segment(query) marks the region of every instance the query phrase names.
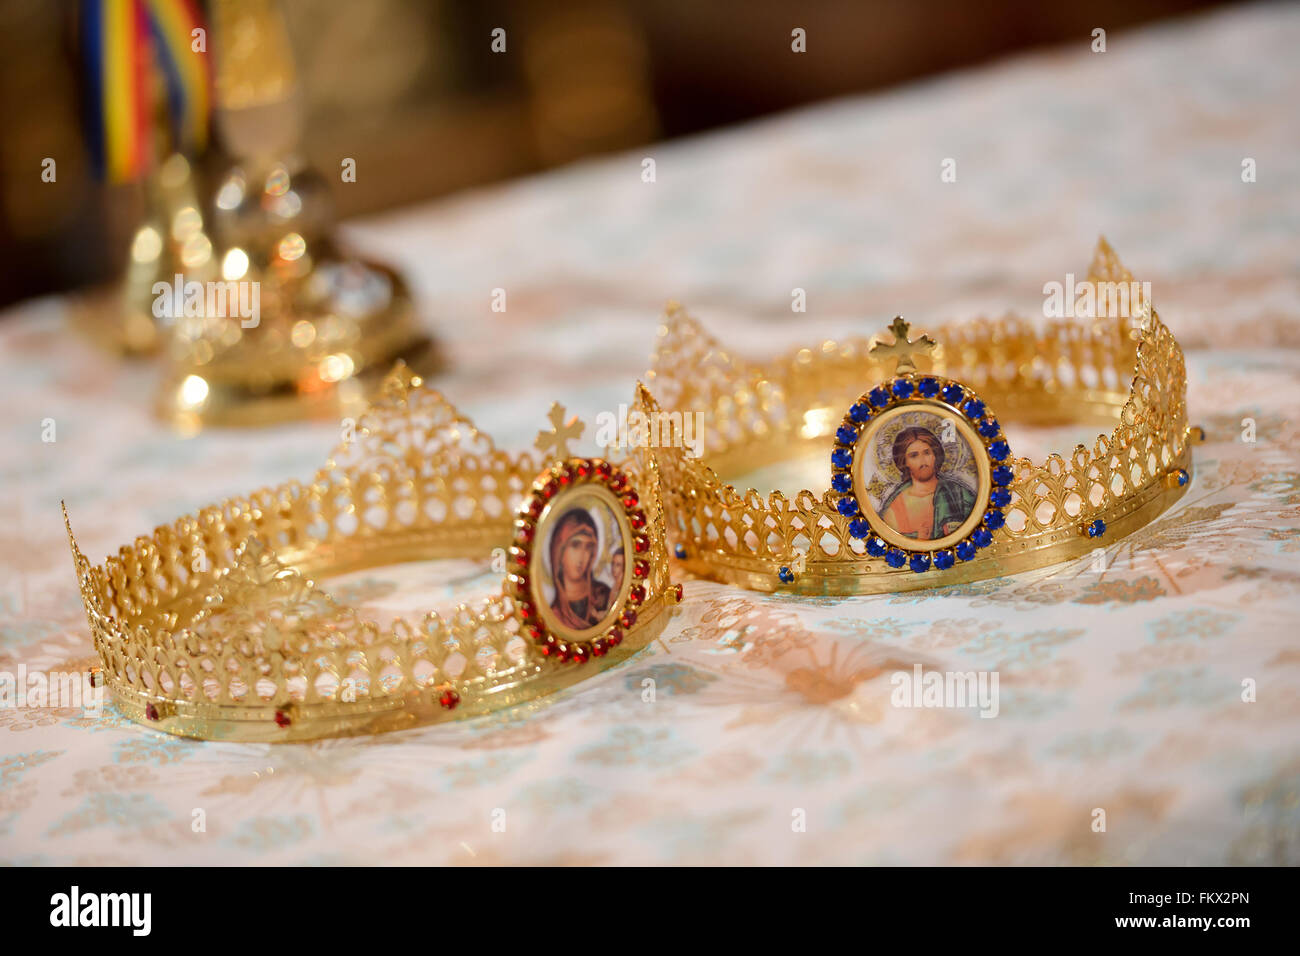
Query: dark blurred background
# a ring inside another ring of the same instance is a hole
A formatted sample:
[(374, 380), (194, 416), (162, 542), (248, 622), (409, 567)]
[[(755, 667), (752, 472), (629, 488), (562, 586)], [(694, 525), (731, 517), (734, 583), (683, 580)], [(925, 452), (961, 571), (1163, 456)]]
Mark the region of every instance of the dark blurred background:
[[(1065, 5), (1025, 0), (994, 5), (946, 0), (824, 0), (798, 3), (778, 0), (585, 0), (573, 3), (533, 0), (282, 0), (306, 101), (305, 157), (328, 173), (347, 155), (366, 173), (333, 194), (340, 217), (361, 215), (536, 171), (587, 156), (698, 132), (819, 100), (880, 88), (1045, 44), (1088, 45), (1094, 27), (1114, 31), (1214, 5), (1203, 0), (1104, 0)], [(121, 273), (140, 198), (133, 186), (105, 186), (94, 179), (82, 133), (71, 4), (50, 0), (0, 0), (0, 242), (3, 266), (0, 306), (38, 294), (101, 283)], [(59, 189), (40, 182), (43, 157), (57, 157)], [(791, 54), (791, 30), (806, 30), (808, 53)], [(507, 54), (492, 53), (491, 32), (506, 29)]]

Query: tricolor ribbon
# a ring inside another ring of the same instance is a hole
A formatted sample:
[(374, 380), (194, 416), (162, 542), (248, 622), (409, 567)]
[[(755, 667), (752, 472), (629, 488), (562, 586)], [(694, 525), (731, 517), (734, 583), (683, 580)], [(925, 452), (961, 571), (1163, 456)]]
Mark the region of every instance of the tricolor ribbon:
[(82, 0), (80, 44), (85, 66), (88, 138), (97, 171), (111, 182), (127, 182), (141, 177), (154, 160), (151, 139), (155, 107), (150, 68), (156, 66), (164, 79), (174, 147), (185, 152), (201, 149), (207, 142), (210, 94), (210, 74), (205, 41), (202, 51), (195, 50), (194, 31), (203, 25), (194, 0)]

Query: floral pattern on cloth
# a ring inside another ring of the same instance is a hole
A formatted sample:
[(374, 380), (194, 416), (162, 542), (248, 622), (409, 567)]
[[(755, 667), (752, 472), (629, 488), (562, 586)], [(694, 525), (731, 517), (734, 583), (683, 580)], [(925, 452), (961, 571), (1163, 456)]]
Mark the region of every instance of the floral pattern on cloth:
[[(1300, 373), (1299, 192), (1300, 9), (1246, 6), (1109, 38), (1109, 52), (1055, 50), (648, 150), (657, 158), (657, 183), (640, 181), (640, 153), (589, 163), (350, 227), (352, 241), (406, 270), (454, 365), (436, 384), (504, 446), (526, 447), (540, 422), (525, 413), (558, 398), (587, 417), (630, 401), (666, 297), (680, 298), (716, 333), (755, 357), (843, 331), (869, 335), (900, 310), (918, 324), (1015, 308), (1036, 315), (1041, 283), (1083, 271), (1098, 232), (1106, 234), (1187, 350), (1190, 418), (1207, 430), (1187, 495), (1156, 522), (1084, 559), (1012, 577), (892, 595), (801, 599), (685, 580), (686, 600), (661, 636), (636, 657), (542, 702), (475, 720), (380, 736), (277, 746), (190, 741), (153, 732), (106, 709), (0, 707), (0, 863), (31, 864), (1210, 864), (1300, 864)], [(94, 655), (58, 510), (66, 499), (83, 549), (93, 558), (209, 501), (314, 472), (338, 436), (324, 424), (176, 436), (149, 417), (156, 368), (110, 359), (71, 332), (64, 298), (24, 303), (0, 319), (4, 503), (0, 557), (0, 671), (78, 670)], [(431, 581), (428, 567), (354, 575), (334, 592), (369, 609), (444, 606), (495, 581), (485, 563), (463, 562)], [(894, 706), (894, 675), (926, 670), (998, 673), (998, 711)], [(790, 317), (791, 289), (805, 289), (809, 312)], [(509, 311), (488, 312), (495, 287), (509, 288)], [(939, 181), (944, 159), (956, 159), (957, 182)], [(1255, 159), (1257, 182), (1242, 182), (1243, 158)]]

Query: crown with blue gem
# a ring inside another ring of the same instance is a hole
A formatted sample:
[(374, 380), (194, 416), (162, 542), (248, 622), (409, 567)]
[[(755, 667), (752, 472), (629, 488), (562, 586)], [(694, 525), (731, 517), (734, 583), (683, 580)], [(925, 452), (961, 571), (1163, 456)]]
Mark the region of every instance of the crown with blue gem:
[[(1086, 281), (1101, 295), (1114, 283), (1135, 290), (1127, 308), (1107, 318), (1038, 321), (1012, 317), (956, 323), (917, 336), (901, 317), (874, 338), (824, 342), (764, 365), (744, 361), (709, 335), (680, 305), (670, 303), (646, 384), (638, 392), (643, 413), (672, 423), (688, 412), (700, 412), (704, 456), (692, 457), (670, 433), (653, 449), (664, 483), (667, 528), (678, 557), (696, 574), (753, 589), (834, 594), (879, 593), (980, 580), (1075, 559), (1130, 533), (1161, 514), (1186, 490), (1192, 471), (1191, 447), (1201, 432), (1188, 427), (1183, 353), (1144, 292), (1102, 238)], [(829, 462), (825, 491), (761, 492), (742, 483), (749, 473), (820, 449)], [(1093, 443), (1036, 462), (1013, 454), (1015, 427), (1068, 424), (1104, 428)]]

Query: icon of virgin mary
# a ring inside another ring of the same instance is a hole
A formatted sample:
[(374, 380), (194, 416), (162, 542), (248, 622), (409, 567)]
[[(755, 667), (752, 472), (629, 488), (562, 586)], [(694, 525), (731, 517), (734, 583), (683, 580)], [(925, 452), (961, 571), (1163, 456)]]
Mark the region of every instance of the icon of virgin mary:
[(549, 543), (549, 556), (555, 590), (551, 608), (560, 624), (581, 631), (598, 625), (608, 611), (612, 587), (594, 577), (593, 570), (597, 559), (599, 537), (595, 520), (585, 508), (572, 508), (559, 518)]

